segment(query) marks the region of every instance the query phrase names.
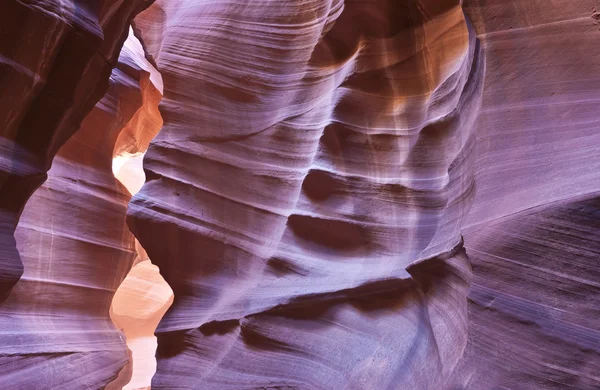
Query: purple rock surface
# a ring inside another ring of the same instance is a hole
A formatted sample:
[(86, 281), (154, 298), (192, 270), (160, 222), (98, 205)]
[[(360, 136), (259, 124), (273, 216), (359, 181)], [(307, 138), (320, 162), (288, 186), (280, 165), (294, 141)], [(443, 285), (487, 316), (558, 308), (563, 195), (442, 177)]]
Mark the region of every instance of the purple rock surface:
[(0, 268), (0, 389), (148, 389), (173, 389), (474, 390), (497, 389), (600, 389), (600, 50), (600, 14), (593, 1), (471, 0), (136, 0), (58, 1), (8, 0), (0, 5)]

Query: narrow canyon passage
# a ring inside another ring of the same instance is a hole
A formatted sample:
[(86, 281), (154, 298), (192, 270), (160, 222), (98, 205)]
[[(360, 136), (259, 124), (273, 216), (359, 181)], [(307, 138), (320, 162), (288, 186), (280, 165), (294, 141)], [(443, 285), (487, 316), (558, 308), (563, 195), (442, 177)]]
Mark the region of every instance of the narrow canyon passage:
[[(135, 240), (136, 255), (133, 266), (115, 293), (110, 309), (110, 316), (116, 326), (124, 332), (128, 348), (131, 350), (132, 378), (122, 389), (126, 390), (149, 389), (156, 367), (155, 355), (157, 344), (154, 332), (160, 320), (173, 301), (173, 292), (160, 274), (160, 270), (153, 264), (139, 242)], [(145, 181), (145, 175), (143, 169), (143, 158), (149, 144), (162, 126), (162, 119), (158, 110), (158, 105), (162, 95), (162, 77), (150, 63), (145, 64), (152, 69), (148, 76), (144, 75), (140, 81), (143, 103), (136, 114), (120, 134), (115, 145), (112, 170), (114, 175), (127, 189), (132, 196), (140, 190)], [(128, 43), (140, 52), (144, 50), (130, 30), (130, 40), (126, 41), (123, 50), (131, 50)]]
[[(14, 389), (80, 389), (84, 388), (137, 389), (148, 387), (155, 368), (154, 351), (157, 345), (152, 332), (172, 299), (172, 292), (129, 231), (124, 219), (131, 193), (143, 183), (143, 173), (135, 158), (123, 160), (127, 156), (141, 156), (163, 123), (158, 110), (162, 87), (160, 75), (145, 59), (142, 46), (130, 30), (112, 75), (107, 93), (84, 119), (78, 132), (61, 147), (48, 174), (48, 180), (32, 195), (23, 212), (15, 233), (16, 243), (24, 265), (24, 273), (0, 309), (0, 318), (5, 319), (0, 334), (0, 383), (12, 383)], [(113, 172), (116, 154), (123, 163), (115, 176)], [(72, 372), (61, 368), (74, 365), (81, 368)], [(29, 375), (22, 375), (23, 370), (29, 370)], [(117, 328), (123, 329), (126, 340)]]

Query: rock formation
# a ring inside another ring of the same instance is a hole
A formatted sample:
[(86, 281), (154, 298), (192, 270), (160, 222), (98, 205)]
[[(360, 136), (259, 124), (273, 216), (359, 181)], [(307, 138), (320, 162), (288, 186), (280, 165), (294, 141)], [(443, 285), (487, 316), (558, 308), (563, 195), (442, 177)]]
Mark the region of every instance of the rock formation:
[(0, 39), (2, 139), (0, 189), (0, 299), (0, 382), (12, 389), (142, 389), (151, 383), (154, 389), (593, 389), (600, 388), (600, 314), (598, 310), (600, 241), (600, 140), (597, 92), (600, 86), (596, 4), (589, 0), (535, 2), (530, 0), (267, 0), (45, 1), (10, 1), (0, 6), (4, 30)]
[(465, 11), (472, 21), (484, 48), (487, 66), (482, 106), (477, 123), (476, 196), (463, 231), (466, 249), (474, 269), (474, 277), (469, 296), (469, 344), (463, 364), (464, 377), (459, 381), (464, 388), (475, 389), (501, 388), (520, 389), (600, 389), (600, 336), (598, 252), (600, 177), (598, 94), (600, 81), (593, 70), (600, 69), (600, 59), (596, 49), (600, 35), (593, 19), (595, 2), (589, 1), (558, 2), (504, 1), (497, 4), (479, 0), (465, 1)]
[[(0, 309), (2, 328), (0, 335), (0, 381), (15, 389), (63, 389), (102, 388), (112, 383), (108, 388), (120, 388), (129, 381), (131, 368), (123, 334), (116, 329), (109, 316), (109, 307), (115, 292), (131, 267), (136, 254), (133, 237), (125, 223), (127, 204), (131, 195), (112, 173), (113, 152), (143, 150), (160, 127), (156, 96), (160, 94), (152, 82), (151, 66), (145, 59), (142, 47), (131, 34), (111, 75), (107, 93), (84, 119), (77, 133), (60, 148), (48, 174), (48, 180), (32, 195), (23, 212), (14, 237), (26, 270)], [(144, 146), (143, 139), (135, 144), (132, 136), (142, 131), (150, 136)]]
[(43, 183), (54, 156), (67, 139), (72, 136), (84, 118), (108, 89), (108, 79), (117, 61), (121, 47), (128, 33), (128, 27), (133, 17), (149, 4), (146, 0), (123, 1), (119, 0), (71, 1), (45, 0), (6, 0), (0, 7), (0, 22), (2, 29), (0, 40), (0, 77), (2, 88), (2, 101), (0, 110), (2, 163), (0, 167), (0, 302), (6, 298), (22, 273), (23, 268), (14, 240), (13, 233), (25, 203), (38, 186)]
[(208, 388), (270, 387), (317, 388), (388, 388), (402, 382), (409, 388), (445, 386), (464, 348), (467, 334), (466, 299), (470, 270), (460, 243), (460, 227), (473, 196), (472, 131), (481, 95), (484, 66), (480, 48), (458, 2), (347, 2), (341, 1), (239, 3), (217, 2), (190, 4), (183, 8), (179, 1), (158, 1), (136, 20), (135, 26), (163, 77), (165, 86), (161, 109), (165, 124), (144, 158), (147, 182), (129, 205), (129, 225), (174, 291), (175, 301), (159, 326), (158, 368), (152, 386), (156, 388), (188, 387), (197, 382)]

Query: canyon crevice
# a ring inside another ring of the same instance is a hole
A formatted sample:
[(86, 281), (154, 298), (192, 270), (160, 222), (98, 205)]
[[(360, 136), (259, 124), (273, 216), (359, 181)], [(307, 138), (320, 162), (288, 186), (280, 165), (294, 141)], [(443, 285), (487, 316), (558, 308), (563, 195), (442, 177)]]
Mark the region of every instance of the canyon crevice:
[[(147, 307), (136, 313), (150, 329), (146, 332), (132, 332), (126, 316), (135, 308), (135, 300), (130, 295), (127, 303), (117, 304), (110, 314), (125, 334), (116, 328), (109, 315), (113, 295), (135, 262), (143, 261), (132, 269), (132, 274), (138, 279), (151, 278), (154, 282), (148, 291), (156, 291), (162, 280), (147, 258), (136, 259), (135, 240), (125, 223), (126, 209), (132, 193), (113, 176), (114, 155), (143, 153), (162, 125), (158, 107), (162, 86), (159, 73), (145, 59), (142, 45), (130, 34), (123, 47), (109, 79), (107, 92), (83, 120), (77, 132), (60, 147), (44, 182), (33, 194), (22, 212), (15, 234), (15, 240), (25, 271), (0, 308), (2, 323), (0, 359), (0, 381), (16, 389), (40, 389), (121, 388), (128, 383), (132, 372), (130, 352), (125, 344), (124, 335), (132, 337), (126, 341), (131, 345), (144, 344), (142, 338), (132, 344), (134, 336), (146, 336), (153, 340), (152, 316), (157, 315), (156, 323), (168, 306), (170, 288), (155, 297), (154, 301), (161, 301), (158, 308)], [(148, 384), (154, 369), (147, 377)], [(65, 370), (71, 366), (78, 369)]]

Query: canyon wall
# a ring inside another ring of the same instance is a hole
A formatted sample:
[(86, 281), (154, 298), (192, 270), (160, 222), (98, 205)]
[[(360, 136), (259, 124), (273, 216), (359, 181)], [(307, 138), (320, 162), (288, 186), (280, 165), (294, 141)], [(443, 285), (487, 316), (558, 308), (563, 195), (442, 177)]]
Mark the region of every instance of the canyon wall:
[(148, 105), (153, 106), (157, 116), (157, 99), (149, 96), (161, 95), (152, 83), (151, 65), (145, 60), (142, 47), (131, 34), (109, 79), (107, 92), (84, 119), (76, 133), (60, 148), (44, 183), (31, 197), (23, 211), (15, 233), (15, 239), (24, 267), (24, 273), (0, 308), (0, 383), (12, 389), (47, 389), (120, 388), (129, 381), (131, 370), (129, 355), (122, 332), (115, 327), (108, 313), (113, 295), (129, 271), (136, 255), (135, 240), (125, 223), (127, 204), (132, 194), (112, 175), (114, 150), (138, 148), (128, 135), (151, 128), (154, 136), (160, 127), (160, 122), (153, 125)]
[[(0, 382), (12, 389), (145, 389), (156, 366), (152, 389), (595, 389), (600, 387), (599, 239), (600, 231), (600, 120), (597, 111), (600, 66), (598, 13), (592, 1), (470, 0), (184, 0), (71, 2), (13, 1), (1, 5), (0, 74), (3, 125), (0, 173)], [(141, 43), (131, 33), (121, 51), (130, 23)]]
[(158, 366), (152, 388), (193, 388), (198, 384), (213, 389), (274, 387), (309, 388), (395, 388), (400, 382), (407, 388), (437, 388), (446, 386), (467, 342), (466, 296), (471, 269), (461, 244), (460, 229), (474, 194), (473, 127), (482, 95), (484, 62), (475, 34), (457, 1), (400, 2), (320, 1), (202, 2), (158, 1), (135, 20), (135, 28), (163, 76), (165, 88), (161, 109), (165, 124), (144, 158), (147, 182), (129, 205), (129, 226), (174, 291), (175, 301), (159, 325)]
[(33, 192), (45, 181), (54, 156), (60, 148), (76, 131), (85, 117), (107, 91), (109, 77), (117, 62), (121, 47), (127, 36), (130, 23), (134, 16), (149, 5), (150, 1), (99, 0), (95, 1), (73, 0), (68, 1), (50, 0), (6, 0), (0, 6), (0, 84), (2, 88), (0, 106), (2, 164), (0, 166), (0, 301), (5, 300), (23, 272), (23, 266), (16, 248), (14, 231), (24, 206)]
[(463, 7), (477, 30), (485, 52), (487, 67), (482, 106), (477, 123), (476, 197), (463, 232), (466, 249), (473, 267), (474, 276), (469, 295), (469, 343), (459, 383), (467, 389), (509, 388), (514, 389), (596, 389), (600, 387), (600, 294), (598, 235), (600, 231), (598, 202), (600, 198), (600, 139), (598, 105), (600, 88), (598, 42), (600, 36), (595, 2), (586, 0), (538, 2), (522, 0), (500, 1), (466, 0)]

